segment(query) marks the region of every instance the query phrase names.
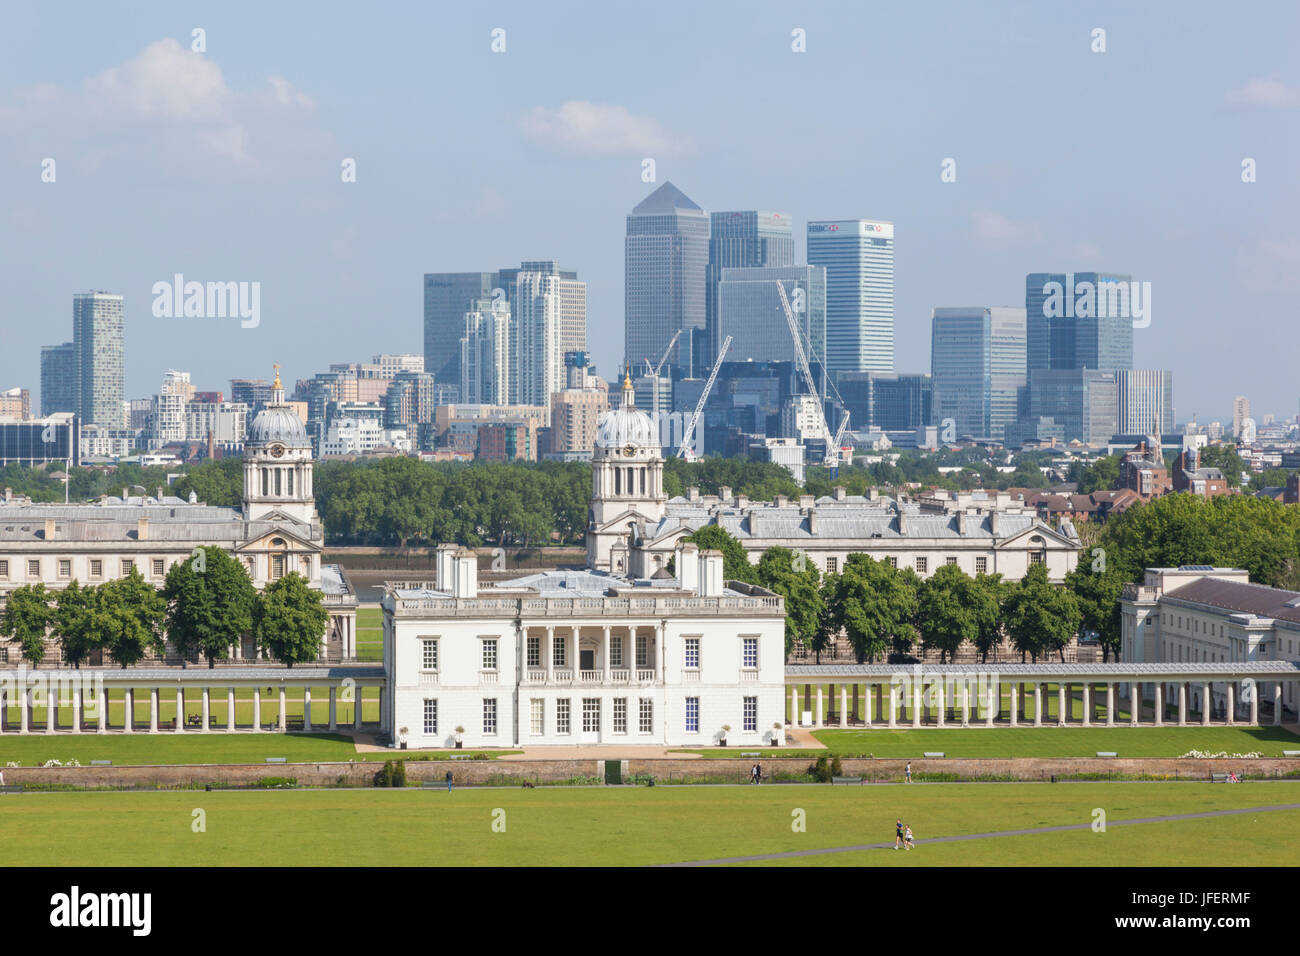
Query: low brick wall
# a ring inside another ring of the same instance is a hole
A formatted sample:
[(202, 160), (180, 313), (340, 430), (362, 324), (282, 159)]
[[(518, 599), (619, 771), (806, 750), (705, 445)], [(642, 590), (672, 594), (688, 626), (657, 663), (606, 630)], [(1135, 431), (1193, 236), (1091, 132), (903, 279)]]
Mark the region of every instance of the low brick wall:
[[(234, 765), (4, 768), (7, 784), (164, 789), (206, 785), (248, 786), (265, 777), (293, 777), (301, 786), (348, 787), (370, 786), (382, 763), (375, 762)], [(954, 775), (964, 780), (1001, 779), (1036, 781), (1092, 774), (1199, 780), (1209, 780), (1211, 773), (1235, 773), (1276, 777), (1300, 773), (1300, 759), (1263, 758), (1249, 759), (1073, 759), (1018, 758), (1012, 759), (924, 759), (911, 761), (914, 780), (931, 775)], [(442, 781), (450, 768), (458, 785), (521, 784), (524, 780), (546, 783), (603, 777), (603, 760), (591, 759), (520, 761), (468, 760), (406, 761), (407, 781)], [(629, 774), (652, 775), (661, 782), (747, 782), (752, 759), (662, 759), (628, 758)], [(875, 782), (903, 781), (906, 759), (842, 759), (843, 774)], [(760, 759), (764, 775), (802, 775), (814, 761), (806, 757)]]

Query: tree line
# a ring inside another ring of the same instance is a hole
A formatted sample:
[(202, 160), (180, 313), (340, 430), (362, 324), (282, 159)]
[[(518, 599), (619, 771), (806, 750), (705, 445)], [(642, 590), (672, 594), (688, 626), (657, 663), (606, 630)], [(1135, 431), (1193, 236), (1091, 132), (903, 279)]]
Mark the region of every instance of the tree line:
[(210, 666), (229, 657), (230, 647), (251, 636), (257, 649), (288, 665), (316, 659), (329, 617), (319, 591), (311, 589), (307, 580), (294, 571), (271, 582), (259, 593), (242, 564), (217, 546), (205, 546), (189, 559), (172, 565), (161, 589), (153, 587), (134, 567), (128, 576), (93, 585), (82, 585), (74, 580), (63, 590), (48, 590), (43, 583), (22, 586), (10, 593), (0, 618), (0, 636), (19, 645), (23, 659), (36, 666), (45, 656), (47, 638), (55, 637), (66, 662), (77, 668), (99, 650), (125, 669), (143, 660), (150, 652), (165, 657), (168, 642), (183, 661), (205, 658)]

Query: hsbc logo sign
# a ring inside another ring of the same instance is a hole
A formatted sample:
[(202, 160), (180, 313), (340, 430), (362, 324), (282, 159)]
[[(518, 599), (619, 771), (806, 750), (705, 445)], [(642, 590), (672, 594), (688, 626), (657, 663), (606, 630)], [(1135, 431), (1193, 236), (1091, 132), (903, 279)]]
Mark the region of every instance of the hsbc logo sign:
[(840, 231), (838, 223), (831, 223), (829, 224), (809, 224), (808, 229), (809, 233), (832, 233)]

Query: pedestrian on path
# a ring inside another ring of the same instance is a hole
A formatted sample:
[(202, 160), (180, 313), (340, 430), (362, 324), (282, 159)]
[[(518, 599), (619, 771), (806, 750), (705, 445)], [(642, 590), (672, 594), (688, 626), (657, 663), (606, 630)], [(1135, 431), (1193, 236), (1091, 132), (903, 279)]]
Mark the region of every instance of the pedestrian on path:
[(910, 761), (908, 761), (905, 766), (905, 782), (910, 784), (912, 779), (912, 773)]
[(904, 828), (900, 817), (896, 822), (896, 840), (894, 850), (899, 849), (902, 844), (904, 836)]
[(448, 793), (452, 792), (453, 786), (453, 774), (450, 769), (445, 773), (445, 777)]
[(912, 831), (910, 825), (905, 826), (904, 841), (904, 845), (907, 850), (914, 848)]

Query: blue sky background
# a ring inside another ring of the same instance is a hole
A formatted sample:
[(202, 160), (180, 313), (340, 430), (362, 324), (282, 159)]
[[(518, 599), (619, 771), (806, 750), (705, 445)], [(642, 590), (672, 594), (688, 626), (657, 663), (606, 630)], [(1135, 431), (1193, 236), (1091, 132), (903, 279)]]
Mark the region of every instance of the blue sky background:
[[(898, 371), (928, 371), (932, 306), (1022, 304), (1026, 272), (1104, 269), (1152, 282), (1152, 326), (1134, 333), (1137, 366), (1173, 368), (1178, 420), (1229, 420), (1232, 395), (1247, 394), (1256, 414), (1296, 415), (1300, 350), (1300, 65), (1300, 5), (1167, 3), (667, 3), (648, 5), (548, 2), (468, 4), (15, 4), (0, 12), (0, 250), (5, 288), (0, 387), (39, 387), (39, 346), (71, 339), (71, 295), (95, 287), (126, 295), (128, 396), (154, 394), (167, 367), (190, 370), (199, 388), (228, 390), (231, 376), (265, 376), (277, 360), (290, 380), (383, 351), (422, 351), (422, 273), (490, 269), (551, 257), (589, 282), (589, 345), (606, 376), (623, 355), (623, 216), (653, 188), (640, 180), (643, 157), (705, 209), (768, 208), (793, 214), (801, 258), (806, 220), (863, 217), (897, 223), (896, 331)], [(262, 282), (262, 325), (242, 330), (234, 320), (153, 318), (151, 286), (179, 271), (189, 279)], [(357, 159), (358, 183), (340, 182), (343, 158)], [(957, 159), (957, 183), (939, 182), (944, 157)], [(192, 28), (206, 30), (207, 53), (190, 53)], [(1242, 158), (1257, 160), (1258, 182), (1241, 182)], [(1092, 28), (1107, 30), (1105, 54), (1090, 52)], [(792, 28), (807, 31), (807, 53), (790, 51)], [(490, 52), (492, 28), (506, 29), (506, 53)], [(41, 183), (43, 158), (57, 160), (57, 182)]]

